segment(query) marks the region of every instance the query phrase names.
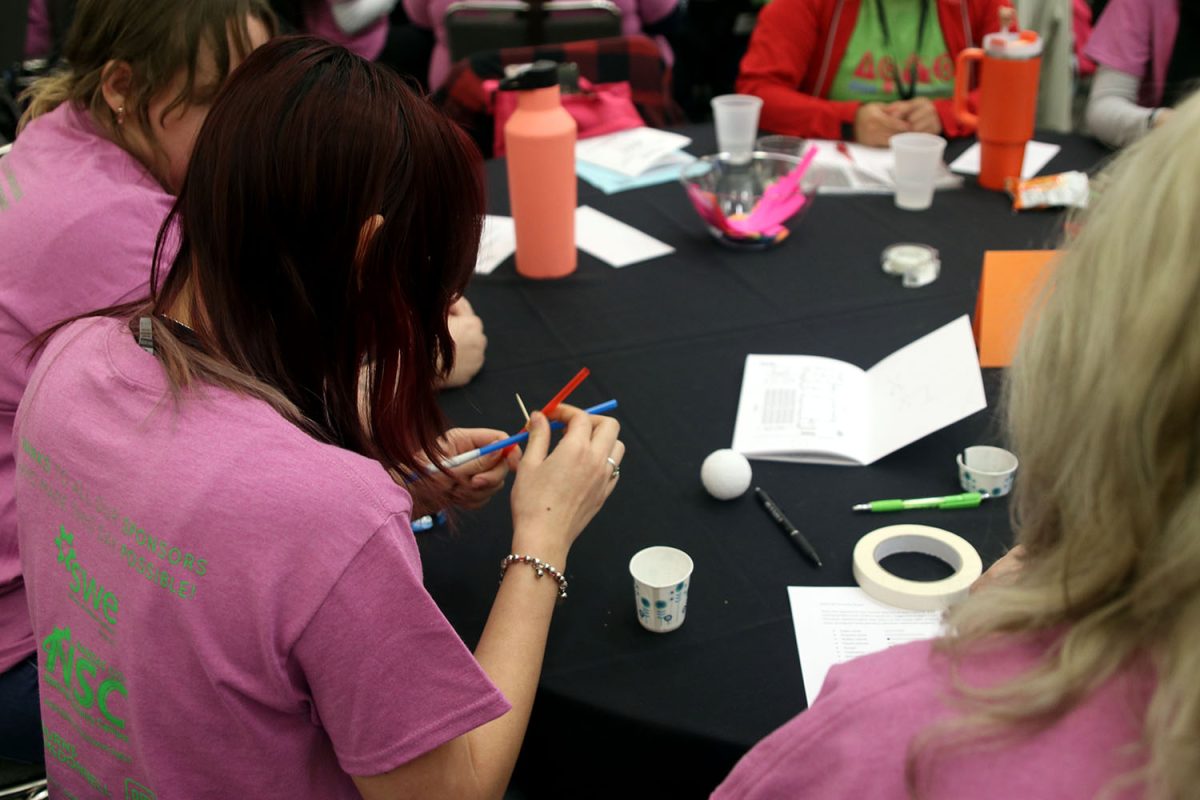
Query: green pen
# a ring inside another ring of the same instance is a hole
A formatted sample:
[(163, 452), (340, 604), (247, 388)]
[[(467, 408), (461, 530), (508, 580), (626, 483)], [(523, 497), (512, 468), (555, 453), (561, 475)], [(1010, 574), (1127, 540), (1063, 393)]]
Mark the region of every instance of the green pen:
[(872, 501), (868, 503), (857, 504), (852, 507), (853, 511), (890, 512), (914, 509), (929, 509), (933, 508), (944, 510), (970, 508), (978, 507), (982, 501), (988, 499), (988, 495), (977, 492), (968, 492), (962, 494), (938, 497), (930, 497), (904, 500), (900, 499)]

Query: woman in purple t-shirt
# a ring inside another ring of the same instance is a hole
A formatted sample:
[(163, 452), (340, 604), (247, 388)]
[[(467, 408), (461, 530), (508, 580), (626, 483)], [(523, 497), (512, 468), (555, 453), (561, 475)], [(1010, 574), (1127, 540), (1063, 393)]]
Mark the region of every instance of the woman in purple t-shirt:
[[(485, 200), (480, 156), (465, 134), (391, 72), (313, 37), (271, 41), (246, 60), (216, 100), (197, 140), (192, 164), (169, 223), (179, 225), (180, 245), (163, 282), (164, 262), (156, 264), (150, 298), (69, 323), (49, 340), (18, 413), (18, 514), (45, 700), (58, 710), (46, 721), (50, 779), (77, 797), (133, 785), (143, 797), (478, 798), (501, 796), (517, 755), (533, 701), (552, 611), (567, 589), (562, 573), (572, 543), (617, 485), (624, 450), (616, 421), (564, 406), (565, 434), (552, 451), (547, 418), (535, 414), (526, 451), (476, 460), (451, 472), (427, 474), (427, 464), (503, 437), (499, 430), (444, 431), (436, 397), (439, 377), (455, 360), (447, 317), (472, 276)], [(410, 520), (460, 496), (489, 497), (519, 463), (511, 499), (514, 532), (491, 613), (473, 657), (425, 591)]]
[(145, 292), (155, 236), (182, 180), (194, 139), (212, 98), (232, 67), (273, 32), (274, 18), (264, 0), (81, 0), (63, 52), (69, 66), (35, 84), (22, 130), (10, 153), (0, 161), (0, 388), (0, 757), (41, 761), (42, 750), (33, 659), (36, 647), (30, 629), (17, 548), (13, 501), (14, 459), (10, 446), (13, 415), (29, 377), (27, 342), (52, 324), (95, 307), (136, 297)]

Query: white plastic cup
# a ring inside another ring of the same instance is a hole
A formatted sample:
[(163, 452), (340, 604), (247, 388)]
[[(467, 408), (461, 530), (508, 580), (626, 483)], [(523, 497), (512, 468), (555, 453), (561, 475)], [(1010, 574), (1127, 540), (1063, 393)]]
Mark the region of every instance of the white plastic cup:
[(973, 491), (995, 497), (1007, 495), (1012, 489), (1019, 462), (1014, 454), (1002, 448), (981, 445), (967, 448), (957, 456), (960, 486), (966, 491)]
[(761, 98), (752, 95), (731, 94), (714, 97), (711, 102), (719, 151), (728, 154), (730, 161), (736, 164), (749, 162), (753, 152), (758, 128), (759, 116), (763, 102)]
[(890, 144), (894, 162), (895, 196), (895, 206), (907, 210), (925, 210), (931, 206), (935, 185), (946, 144), (945, 139), (934, 134), (910, 132), (891, 136)]
[(693, 565), (692, 559), (682, 550), (665, 546), (656, 546), (642, 549), (630, 559), (629, 569), (634, 581), (635, 604), (638, 621), (647, 630), (657, 633), (671, 632), (681, 626), (686, 616), (688, 592)]

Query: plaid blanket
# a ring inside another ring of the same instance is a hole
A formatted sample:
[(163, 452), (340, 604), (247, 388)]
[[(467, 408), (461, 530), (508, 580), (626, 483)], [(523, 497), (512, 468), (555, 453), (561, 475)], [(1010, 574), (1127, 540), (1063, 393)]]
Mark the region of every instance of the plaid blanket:
[(644, 36), (629, 36), (605, 39), (504, 49), (476, 54), (455, 64), (447, 81), (433, 96), (434, 102), (471, 135), (485, 157), (492, 157), (494, 150), (494, 122), (489, 111), (488, 95), (483, 86), (484, 81), (503, 77), (504, 66), (545, 59), (561, 63), (572, 62), (578, 65), (580, 75), (595, 84), (626, 81), (630, 83), (634, 105), (648, 126), (663, 128), (681, 124), (685, 121), (681, 111), (671, 98), (671, 75), (654, 40)]

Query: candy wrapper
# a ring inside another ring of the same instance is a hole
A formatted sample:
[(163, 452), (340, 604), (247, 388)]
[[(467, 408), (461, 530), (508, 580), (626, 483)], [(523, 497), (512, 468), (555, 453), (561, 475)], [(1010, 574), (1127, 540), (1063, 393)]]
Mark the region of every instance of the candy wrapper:
[(1006, 189), (1014, 199), (1013, 207), (1015, 211), (1061, 207), (1071, 207), (1086, 208), (1089, 196), (1089, 178), (1085, 172), (1072, 171), (1054, 175), (1038, 177), (1025, 180), (1008, 179)]

